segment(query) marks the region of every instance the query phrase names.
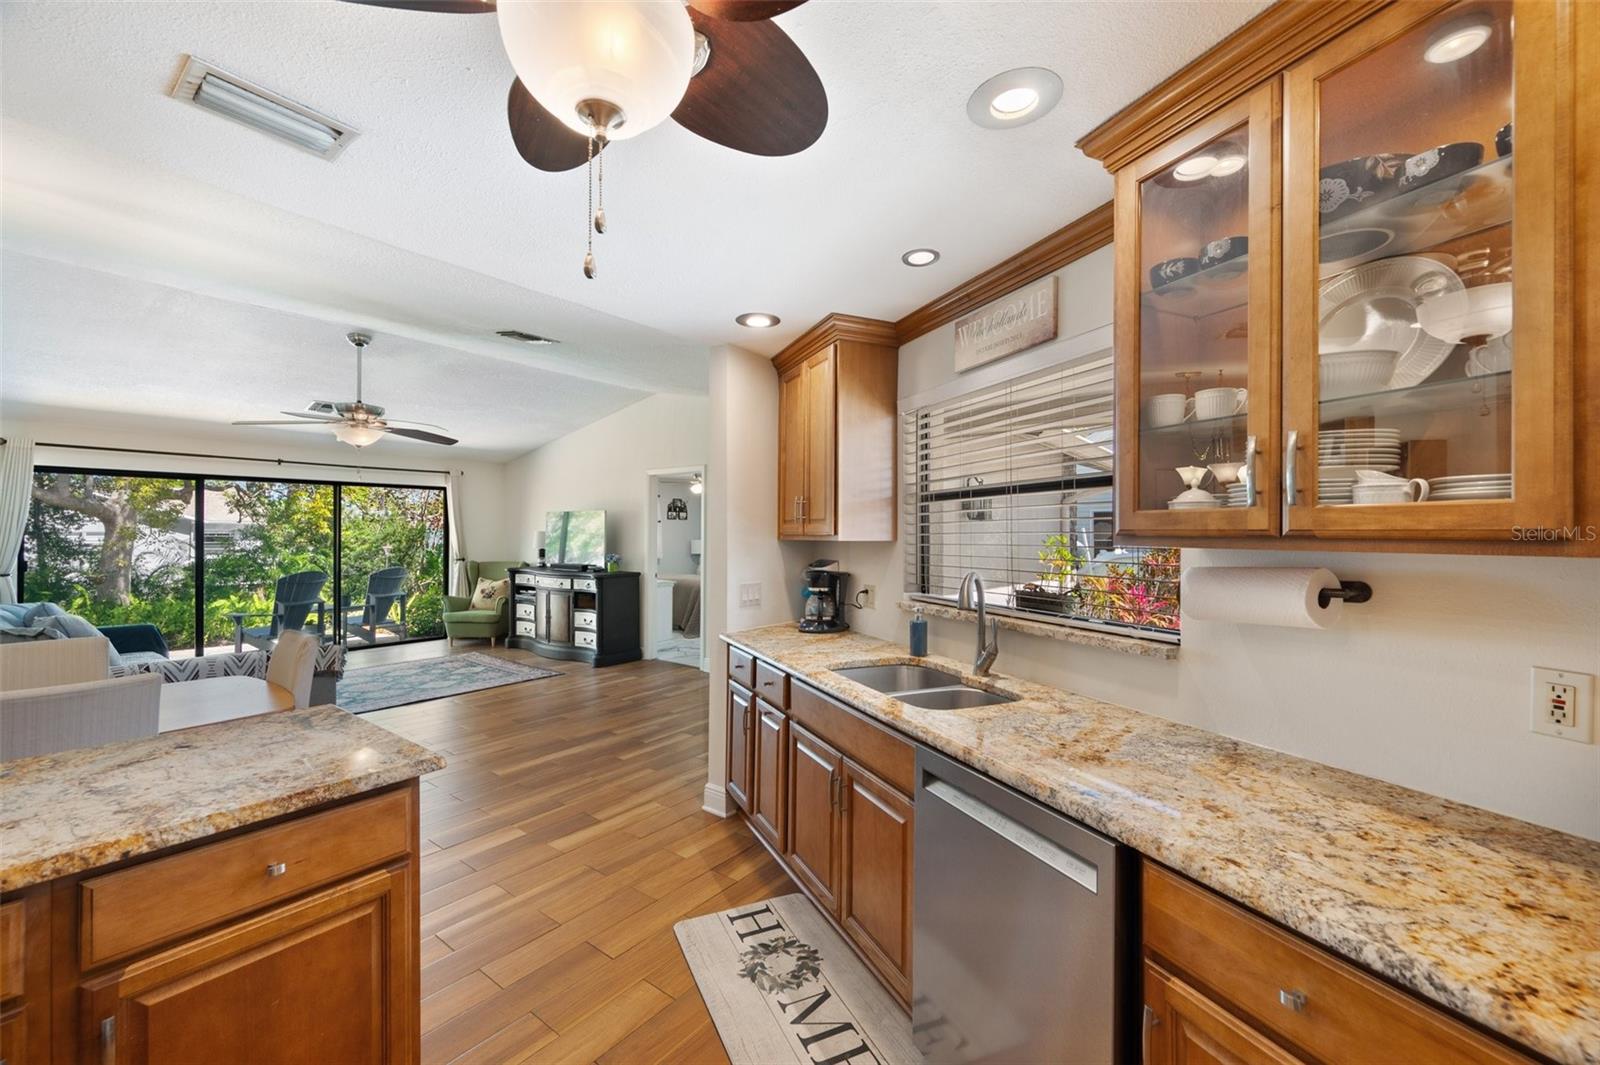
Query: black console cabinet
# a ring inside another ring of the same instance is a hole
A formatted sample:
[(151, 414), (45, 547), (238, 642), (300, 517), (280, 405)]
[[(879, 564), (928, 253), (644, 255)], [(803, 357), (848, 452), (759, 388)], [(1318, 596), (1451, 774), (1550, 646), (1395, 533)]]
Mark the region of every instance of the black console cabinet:
[(596, 666), (605, 666), (642, 659), (640, 599), (641, 575), (637, 572), (611, 572), (543, 567), (519, 567), (510, 570), (512, 585), (512, 620), (507, 645), (529, 650), (546, 657), (589, 662)]

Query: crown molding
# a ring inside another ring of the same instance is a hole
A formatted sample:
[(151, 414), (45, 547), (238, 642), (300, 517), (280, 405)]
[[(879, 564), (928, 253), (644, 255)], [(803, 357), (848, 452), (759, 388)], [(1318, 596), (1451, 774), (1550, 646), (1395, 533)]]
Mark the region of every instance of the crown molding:
[(774, 366), (781, 375), (821, 348), (838, 341), (853, 341), (896, 348), (901, 343), (895, 323), (877, 319), (835, 313), (823, 318), (773, 357)]
[(1020, 287), (1056, 271), (1069, 263), (1111, 243), (1113, 239), (1113, 207), (1109, 202), (1078, 218), (1019, 252), (906, 315), (895, 324), (900, 344), (905, 343), (976, 310)]
[[(1114, 172), (1206, 114), (1273, 76), (1359, 21), (1363, 20), (1396, 0), (1280, 0), (1199, 57), (1078, 140), (1076, 147)], [(1403, 0), (1409, 3), (1432, 3), (1436, 0)]]

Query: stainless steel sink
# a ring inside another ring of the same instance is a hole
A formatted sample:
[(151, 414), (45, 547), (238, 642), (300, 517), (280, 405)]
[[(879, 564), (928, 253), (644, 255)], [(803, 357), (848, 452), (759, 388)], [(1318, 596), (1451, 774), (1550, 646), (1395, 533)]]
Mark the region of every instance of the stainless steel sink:
[(933, 709), (960, 709), (1015, 701), (1015, 697), (991, 692), (962, 684), (959, 675), (925, 666), (907, 665), (853, 667), (836, 670), (838, 674), (870, 688), (919, 707)]
[(840, 675), (874, 690), (889, 694), (960, 685), (959, 675), (923, 666), (909, 665), (891, 665), (887, 666), (866, 666), (840, 669), (835, 671)]
[(965, 686), (957, 686), (899, 693), (894, 696), (906, 703), (922, 708), (945, 710), (961, 709), (991, 705), (1015, 701), (1014, 697)]

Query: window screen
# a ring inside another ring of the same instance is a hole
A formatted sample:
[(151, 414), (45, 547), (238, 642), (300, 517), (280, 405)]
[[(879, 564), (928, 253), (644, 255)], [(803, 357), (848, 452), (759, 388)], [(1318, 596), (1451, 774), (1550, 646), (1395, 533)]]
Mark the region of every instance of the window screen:
[(1178, 551), (1174, 548), (1117, 548), (1113, 546), (1113, 369), (1111, 352), (1105, 352), (902, 414), (906, 589), (912, 597), (954, 603), (962, 574), (975, 569), (984, 581), (986, 606), (1042, 620), (1157, 634), (1176, 639), (1178, 627)]

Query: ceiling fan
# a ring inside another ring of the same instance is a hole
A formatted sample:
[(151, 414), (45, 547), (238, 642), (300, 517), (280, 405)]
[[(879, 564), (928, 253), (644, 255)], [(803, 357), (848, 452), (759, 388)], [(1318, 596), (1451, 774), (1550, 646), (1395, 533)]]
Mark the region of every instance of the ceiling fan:
[[(603, 199), (603, 151), (610, 142), (637, 136), (668, 118), (711, 142), (751, 154), (782, 157), (803, 151), (820, 137), (828, 121), (828, 98), (817, 73), (792, 39), (769, 19), (800, 5), (805, 0), (688, 0), (568, 0), (346, 0), (361, 5), (446, 13), (497, 13), (502, 44), (517, 75), (509, 91), (508, 116), (513, 142), (525, 162), (543, 171), (557, 172), (590, 166), (590, 199), (584, 276), (594, 278), (593, 235), (607, 231)], [(600, 203), (594, 204), (594, 168), (600, 166)]]
[(422, 422), (404, 421), (385, 417), (385, 408), (362, 401), (362, 360), (364, 348), (371, 343), (371, 335), (352, 331), (346, 338), (356, 348), (356, 400), (342, 402), (319, 400), (313, 402), (304, 412), (282, 411), (290, 420), (249, 420), (232, 422), (236, 426), (283, 425), (304, 426), (310, 424), (328, 425), (337, 439), (356, 448), (366, 447), (389, 434), (441, 445), (453, 445), (458, 442), (455, 438), (409, 426), (427, 426), (442, 430), (442, 426)]

